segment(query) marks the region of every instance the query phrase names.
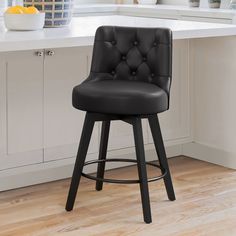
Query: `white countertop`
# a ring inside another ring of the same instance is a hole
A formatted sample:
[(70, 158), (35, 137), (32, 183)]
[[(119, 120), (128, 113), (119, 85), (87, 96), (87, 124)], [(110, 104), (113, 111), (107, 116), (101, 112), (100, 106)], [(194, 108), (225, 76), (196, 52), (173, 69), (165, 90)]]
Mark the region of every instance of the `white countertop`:
[(236, 35), (236, 26), (232, 25), (194, 22), (189, 21), (169, 20), (151, 18), (135, 17), (115, 15), (111, 16), (100, 16), (78, 17), (74, 17), (70, 26), (63, 28), (54, 28), (44, 29), (40, 31), (19, 32), (13, 31), (6, 31), (3, 22), (0, 23), (0, 51), (11, 51), (50, 48), (69, 47), (78, 46), (89, 46), (93, 44), (95, 32), (98, 27), (102, 25), (111, 25), (137, 27), (165, 27), (170, 28), (173, 32), (173, 39), (184, 39), (208, 37), (231, 36)]

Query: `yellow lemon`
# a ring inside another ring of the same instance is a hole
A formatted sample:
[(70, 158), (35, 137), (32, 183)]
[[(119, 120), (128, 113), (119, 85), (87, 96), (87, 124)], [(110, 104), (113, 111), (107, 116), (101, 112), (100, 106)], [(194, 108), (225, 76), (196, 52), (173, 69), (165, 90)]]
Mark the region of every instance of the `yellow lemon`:
[(37, 8), (32, 6), (28, 7), (23, 9), (25, 10), (23, 12), (26, 14), (38, 14), (39, 12)]
[(12, 6), (14, 7), (9, 7), (6, 11), (7, 14), (23, 14), (24, 13), (22, 9), (24, 7), (16, 6)]
[(25, 7), (19, 5), (15, 5), (17, 6), (13, 6), (17, 9), (22, 9), (20, 10), (24, 11)]

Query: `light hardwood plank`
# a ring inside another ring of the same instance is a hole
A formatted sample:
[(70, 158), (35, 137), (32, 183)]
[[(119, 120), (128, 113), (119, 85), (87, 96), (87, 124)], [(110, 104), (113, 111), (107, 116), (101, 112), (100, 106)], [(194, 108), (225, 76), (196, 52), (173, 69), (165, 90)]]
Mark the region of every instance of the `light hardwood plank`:
[[(0, 193), (0, 236), (51, 236), (55, 235), (62, 236), (102, 236), (106, 235), (113, 236), (150, 236), (154, 235), (167, 236), (214, 236), (236, 236), (236, 171), (204, 162), (185, 157), (177, 157), (169, 160), (172, 175), (177, 198), (175, 202), (168, 201), (162, 181), (149, 184), (153, 219), (153, 223), (149, 225), (143, 223), (139, 189), (139, 185), (120, 185), (104, 184), (104, 190), (100, 192), (95, 191), (95, 182), (83, 178), (77, 197), (75, 208), (73, 212), (66, 212), (64, 208), (70, 180), (65, 180), (29, 187)], [(132, 166), (107, 172), (105, 177), (116, 178), (137, 178), (136, 166)], [(157, 171), (152, 167), (148, 168), (149, 176), (155, 176)]]

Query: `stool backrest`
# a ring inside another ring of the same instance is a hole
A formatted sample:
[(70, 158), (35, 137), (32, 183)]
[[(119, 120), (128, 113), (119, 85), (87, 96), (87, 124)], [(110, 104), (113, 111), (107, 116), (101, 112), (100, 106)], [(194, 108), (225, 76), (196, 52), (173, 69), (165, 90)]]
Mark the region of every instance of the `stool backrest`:
[(111, 79), (126, 80), (147, 82), (155, 84), (164, 90), (169, 94), (172, 74), (172, 33), (170, 29), (164, 28), (142, 28), (128, 27), (106, 26), (102, 26), (97, 29), (95, 39), (91, 69), (92, 78), (103, 79)]

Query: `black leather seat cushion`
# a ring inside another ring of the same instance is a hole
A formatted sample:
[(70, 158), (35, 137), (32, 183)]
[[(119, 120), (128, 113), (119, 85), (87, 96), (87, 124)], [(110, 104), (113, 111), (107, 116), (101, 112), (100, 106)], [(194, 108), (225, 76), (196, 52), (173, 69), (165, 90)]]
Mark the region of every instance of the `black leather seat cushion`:
[(73, 104), (75, 108), (91, 112), (115, 114), (152, 114), (164, 111), (169, 108), (169, 94), (171, 82), (172, 70), (172, 35), (170, 29), (158, 28), (138, 28), (126, 27), (102, 26), (97, 29), (94, 46), (92, 63), (89, 78), (80, 85), (74, 88), (73, 95)]
[(91, 80), (88, 82), (83, 83), (80, 85), (75, 87), (73, 91), (73, 106), (81, 110), (100, 113), (121, 114), (125, 114), (129, 115), (136, 114), (152, 114), (161, 112), (167, 110), (168, 106), (168, 95), (164, 90), (153, 84), (142, 82), (135, 81), (115, 80), (109, 80), (95, 81)]

